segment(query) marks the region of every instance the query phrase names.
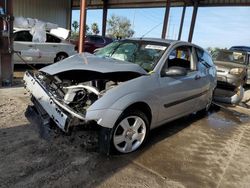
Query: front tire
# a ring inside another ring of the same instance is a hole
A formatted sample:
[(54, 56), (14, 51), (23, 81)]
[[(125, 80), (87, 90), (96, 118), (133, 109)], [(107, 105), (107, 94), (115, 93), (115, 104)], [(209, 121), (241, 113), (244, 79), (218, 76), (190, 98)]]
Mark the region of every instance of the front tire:
[(149, 121), (145, 114), (142, 112), (138, 110), (131, 110), (126, 112), (124, 112), (117, 121), (117, 122), (112, 130), (112, 138), (111, 140), (112, 148), (120, 153), (130, 153), (135, 151), (141, 147), (145, 142), (147, 138), (149, 131)]

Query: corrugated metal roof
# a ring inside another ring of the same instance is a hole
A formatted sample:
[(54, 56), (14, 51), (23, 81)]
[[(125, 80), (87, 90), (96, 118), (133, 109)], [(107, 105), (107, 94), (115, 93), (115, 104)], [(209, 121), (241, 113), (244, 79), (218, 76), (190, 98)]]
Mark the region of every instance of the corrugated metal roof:
[[(133, 8), (154, 7), (165, 7), (166, 4), (166, 0), (153, 0), (155, 1), (149, 0), (107, 0), (109, 9), (110, 8)], [(199, 6), (207, 7), (214, 6), (250, 6), (250, 0), (199, 0)], [(171, 6), (182, 6), (185, 4), (188, 6), (192, 6), (196, 0), (171, 0)], [(88, 9), (89, 8), (102, 8), (103, 6), (103, 2), (106, 0), (87, 0)], [(73, 8), (79, 8), (80, 4), (80, 0), (73, 0), (72, 5), (73, 3)]]

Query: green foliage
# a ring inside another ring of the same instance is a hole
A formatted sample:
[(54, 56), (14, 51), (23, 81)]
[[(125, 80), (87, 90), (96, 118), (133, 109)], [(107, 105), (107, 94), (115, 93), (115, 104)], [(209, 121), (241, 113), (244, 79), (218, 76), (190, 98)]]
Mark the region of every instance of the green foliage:
[(93, 23), (91, 26), (92, 33), (96, 35), (100, 32), (99, 29), (99, 28), (97, 23)]
[(208, 47), (206, 50), (210, 53), (213, 59), (216, 58), (217, 55), (221, 49), (217, 47)]
[(73, 21), (72, 26), (74, 30), (75, 34), (76, 33), (79, 27), (79, 23), (77, 21)]
[(133, 31), (135, 30), (131, 29), (131, 25), (130, 20), (125, 17), (114, 15), (112, 15), (111, 18), (108, 19), (107, 24), (108, 22), (108, 27), (107, 31), (108, 35), (114, 38), (121, 38), (119, 39), (125, 38), (129, 38), (133, 36), (135, 32)]
[(86, 23), (85, 30), (86, 34), (90, 34), (89, 33), (90, 28), (89, 27)]
[[(72, 25), (73, 31), (72, 30), (70, 39), (75, 40), (77, 40), (79, 37), (79, 28), (80, 26), (78, 22), (77, 21), (73, 21)], [(86, 35), (91, 33), (88, 31), (91, 29), (89, 27), (86, 23), (85, 29)]]

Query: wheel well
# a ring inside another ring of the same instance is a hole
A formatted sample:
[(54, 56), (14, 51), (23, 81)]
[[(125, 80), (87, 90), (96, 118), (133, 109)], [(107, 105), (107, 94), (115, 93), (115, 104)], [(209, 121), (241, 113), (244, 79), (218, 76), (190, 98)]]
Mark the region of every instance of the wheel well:
[(56, 56), (61, 55), (61, 54), (67, 56), (68, 58), (68, 54), (65, 52), (60, 52), (56, 54)]
[(54, 62), (56, 62), (56, 59), (58, 55), (66, 55), (64, 56), (68, 57), (68, 54), (65, 52), (59, 52), (58, 54), (57, 52), (55, 59), (54, 57)]
[(145, 113), (145, 114), (148, 118), (150, 125), (151, 123), (152, 117), (152, 113), (150, 108), (149, 105), (144, 102), (138, 102), (136, 103), (135, 103), (127, 107), (125, 111), (135, 110), (139, 110), (144, 113)]

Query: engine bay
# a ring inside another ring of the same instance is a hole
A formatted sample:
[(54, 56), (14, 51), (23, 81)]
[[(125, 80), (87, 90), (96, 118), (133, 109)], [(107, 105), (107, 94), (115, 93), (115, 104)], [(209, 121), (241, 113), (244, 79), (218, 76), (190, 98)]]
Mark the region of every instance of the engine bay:
[[(91, 77), (89, 72), (82, 72), (81, 77), (78, 72), (77, 74), (69, 73), (63, 73), (52, 76), (42, 72), (37, 72), (35, 75), (36, 77), (41, 83), (61, 104), (69, 107), (75, 112), (81, 115), (85, 115), (87, 110), (93, 103), (104, 95), (105, 95), (107, 91), (114, 88), (119, 85), (125, 81), (130, 80), (139, 76), (141, 74), (130, 72), (120, 72), (118, 75), (117, 72), (105, 74), (92, 72)], [(85, 77), (87, 73), (88, 77)]]

